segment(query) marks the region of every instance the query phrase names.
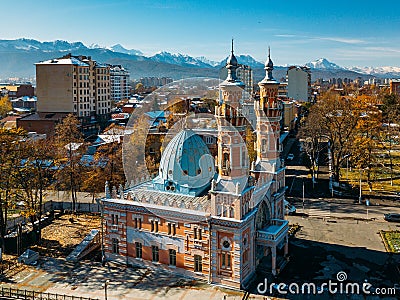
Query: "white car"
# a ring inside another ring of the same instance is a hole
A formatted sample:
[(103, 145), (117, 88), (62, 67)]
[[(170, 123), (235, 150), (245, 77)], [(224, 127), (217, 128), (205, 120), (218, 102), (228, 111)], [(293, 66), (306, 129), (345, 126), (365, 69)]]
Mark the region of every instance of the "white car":
[(294, 159), (294, 154), (290, 153), (289, 155), (288, 153), (287, 160), (291, 160), (290, 161)]
[(295, 206), (290, 204), (287, 200), (284, 200), (284, 209), (285, 215), (292, 215), (292, 214), (296, 213), (296, 208)]

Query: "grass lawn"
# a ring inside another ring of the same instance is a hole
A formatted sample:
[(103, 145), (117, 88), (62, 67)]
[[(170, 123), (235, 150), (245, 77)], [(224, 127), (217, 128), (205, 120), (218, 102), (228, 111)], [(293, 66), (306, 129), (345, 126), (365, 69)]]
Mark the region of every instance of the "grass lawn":
[(380, 234), (382, 238), (385, 245), (387, 251), (393, 253), (400, 253), (400, 231), (380, 231)]
[[(373, 192), (384, 192), (400, 193), (400, 151), (392, 152), (393, 162), (393, 185), (391, 185), (389, 163), (390, 163), (389, 159), (385, 158), (384, 160), (383, 158), (378, 162), (382, 165), (372, 168), (370, 179), (371, 177), (372, 188)], [(340, 172), (342, 182), (348, 181), (347, 182), (355, 187), (359, 187), (360, 173), (359, 169), (352, 168), (347, 171), (346, 167), (343, 167)], [(367, 170), (363, 170), (361, 175), (362, 187), (363, 193), (368, 194), (369, 192), (369, 187), (367, 183)]]

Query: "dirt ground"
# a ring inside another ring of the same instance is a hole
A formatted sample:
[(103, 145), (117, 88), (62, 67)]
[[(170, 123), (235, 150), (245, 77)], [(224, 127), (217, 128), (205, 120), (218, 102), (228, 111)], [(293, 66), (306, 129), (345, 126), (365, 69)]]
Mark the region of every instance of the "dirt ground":
[(32, 250), (38, 251), (41, 256), (45, 256), (61, 258), (65, 258), (83, 239), (92, 229), (100, 229), (100, 216), (96, 215), (82, 214), (77, 215), (65, 214), (56, 219), (49, 225), (42, 229), (42, 242), (37, 246), (31, 247)]

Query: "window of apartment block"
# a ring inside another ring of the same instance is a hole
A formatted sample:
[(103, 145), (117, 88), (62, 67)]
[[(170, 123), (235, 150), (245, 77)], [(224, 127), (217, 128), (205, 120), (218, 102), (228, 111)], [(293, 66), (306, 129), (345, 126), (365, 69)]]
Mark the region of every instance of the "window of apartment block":
[(118, 239), (114, 238), (112, 240), (112, 253), (118, 254), (119, 252), (119, 247), (118, 243), (119, 243)]
[(142, 258), (142, 243), (138, 242), (135, 242), (136, 254), (136, 258)]
[(169, 264), (173, 266), (176, 266), (176, 250), (170, 249), (169, 252)]
[(118, 225), (118, 215), (114, 214), (111, 214), (111, 217), (112, 225)]
[(158, 262), (159, 260), (159, 247), (157, 246), (152, 246), (152, 261), (154, 262)]
[(199, 255), (194, 255), (194, 271), (197, 272), (202, 272), (202, 257)]

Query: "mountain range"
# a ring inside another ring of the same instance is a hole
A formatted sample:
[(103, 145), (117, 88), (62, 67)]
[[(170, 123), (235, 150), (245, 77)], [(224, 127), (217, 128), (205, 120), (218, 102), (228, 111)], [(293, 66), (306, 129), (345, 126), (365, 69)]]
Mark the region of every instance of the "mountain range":
[[(31, 78), (35, 77), (35, 69), (34, 64), (40, 61), (60, 57), (68, 53), (90, 56), (99, 62), (122, 65), (129, 70), (132, 79), (149, 76), (161, 77), (165, 76), (177, 79), (200, 76), (218, 77), (218, 70), (225, 65), (226, 58), (220, 61), (213, 61), (203, 57), (194, 57), (184, 54), (174, 54), (164, 51), (159, 52), (151, 56), (145, 56), (140, 50), (124, 48), (120, 43), (110, 47), (105, 47), (95, 44), (87, 46), (80, 42), (71, 42), (59, 40), (46, 42), (23, 38), (14, 40), (0, 40), (0, 78), (18, 77)], [(367, 67), (360, 67), (344, 68), (323, 58), (319, 59), (304, 64), (312, 69), (312, 80), (319, 78), (327, 79), (332, 77), (353, 78), (361, 77), (365, 79), (373, 77), (400, 77), (400, 67), (381, 67), (377, 68)], [(251, 66), (254, 72), (254, 82), (261, 80), (265, 76), (264, 65), (249, 55), (236, 55), (239, 63)], [(286, 75), (287, 66), (275, 66), (274, 75), (278, 80)]]

